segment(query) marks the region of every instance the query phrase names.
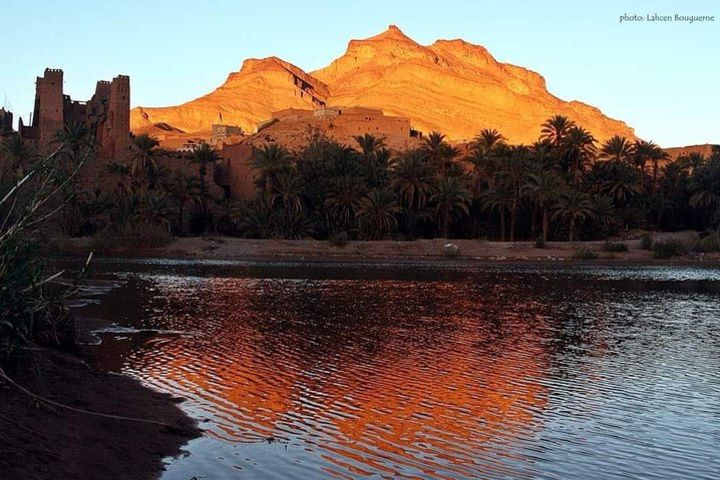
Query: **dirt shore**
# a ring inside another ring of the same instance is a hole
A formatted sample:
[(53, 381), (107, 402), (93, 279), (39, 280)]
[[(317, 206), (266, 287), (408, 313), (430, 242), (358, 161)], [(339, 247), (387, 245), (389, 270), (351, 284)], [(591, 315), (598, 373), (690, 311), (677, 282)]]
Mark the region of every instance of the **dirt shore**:
[(42, 480), (71, 479), (77, 480), (118, 479), (155, 479), (163, 468), (162, 458), (180, 454), (182, 445), (201, 434), (193, 421), (179, 409), (176, 398), (153, 391), (126, 377), (95, 372), (73, 355), (53, 350), (45, 349), (25, 354), (13, 364), (2, 366), (8, 377), (30, 391), (44, 398), (78, 409), (160, 422), (171, 427), (80, 413), (48, 405), (31, 397), (0, 378), (0, 479)]
[[(654, 259), (652, 251), (641, 249), (639, 239), (618, 239), (613, 242), (622, 242), (628, 246), (628, 252), (603, 252), (604, 241), (588, 242), (547, 242), (545, 248), (537, 248), (533, 242), (495, 242), (480, 240), (452, 240), (440, 239), (409, 241), (350, 241), (343, 243), (315, 240), (260, 240), (213, 236), (177, 238), (165, 246), (154, 248), (115, 248), (101, 253), (111, 256), (225, 260), (279, 260), (316, 262), (331, 261), (375, 261), (409, 263), (413, 262), (508, 263), (520, 262), (543, 263), (572, 262), (583, 261), (577, 257), (578, 250), (591, 250), (597, 254), (597, 259), (584, 261), (608, 263), (657, 264), (720, 264), (720, 254), (697, 254), (669, 259)], [(79, 238), (65, 241), (59, 253), (85, 255), (93, 247), (90, 239)], [(653, 236), (656, 241), (672, 238), (680, 240), (687, 244), (692, 244), (692, 232), (660, 233)], [(448, 251), (447, 243), (457, 246), (457, 252)]]

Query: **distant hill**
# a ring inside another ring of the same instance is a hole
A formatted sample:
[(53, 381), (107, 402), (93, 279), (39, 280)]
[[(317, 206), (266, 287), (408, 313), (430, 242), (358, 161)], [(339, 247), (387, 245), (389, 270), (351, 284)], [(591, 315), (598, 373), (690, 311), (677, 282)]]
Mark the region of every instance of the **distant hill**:
[(209, 94), (180, 105), (160, 108), (138, 107), (131, 111), (131, 128), (135, 131), (150, 131), (155, 124), (163, 124), (163, 131), (173, 128), (187, 132), (207, 132), (214, 123), (238, 125), (248, 132), (253, 132), (258, 123), (269, 118), (272, 112), (288, 108), (314, 109), (323, 106), (358, 106), (382, 109), (385, 114), (410, 118), (413, 128), (426, 132), (438, 129), (452, 140), (470, 139), (482, 128), (497, 128), (513, 143), (532, 143), (540, 135), (540, 124), (555, 113), (565, 115), (590, 130), (600, 142), (615, 134), (635, 138), (634, 130), (621, 121), (609, 118), (596, 108), (577, 101), (564, 101), (548, 92), (544, 78), (537, 73), (518, 66), (497, 62), (485, 48), (459, 40), (439, 40), (429, 46), (419, 45), (393, 25), (384, 32), (368, 39), (350, 41), (346, 53), (325, 68), (309, 73), (276, 57), (246, 60), (239, 72), (231, 73), (225, 83)]

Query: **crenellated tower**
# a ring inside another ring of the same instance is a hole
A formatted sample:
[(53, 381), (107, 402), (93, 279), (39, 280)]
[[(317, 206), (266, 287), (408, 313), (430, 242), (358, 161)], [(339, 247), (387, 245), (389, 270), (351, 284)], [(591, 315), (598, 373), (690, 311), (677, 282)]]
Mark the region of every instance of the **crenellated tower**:
[(129, 154), (130, 134), (129, 120), (130, 98), (130, 84), (128, 76), (120, 75), (109, 81), (98, 81), (93, 97), (87, 102), (75, 101), (63, 93), (63, 70), (46, 68), (43, 76), (37, 78), (35, 104), (31, 125), (26, 126), (20, 121), (20, 133), (24, 138), (35, 141), (40, 149), (47, 152), (51, 150), (57, 131), (61, 130), (66, 122), (84, 123), (89, 127), (95, 128), (99, 157), (105, 159), (123, 159)]
[(44, 148), (52, 143), (58, 130), (62, 129), (64, 120), (63, 70), (46, 68), (43, 77), (37, 77), (36, 84), (36, 94), (34, 110), (34, 116), (32, 120), (34, 135), (40, 146)]
[(121, 158), (127, 155), (129, 151), (130, 135), (130, 80), (128, 76), (120, 75), (113, 79), (110, 85), (107, 122), (109, 131), (108, 146), (111, 150), (111, 158)]

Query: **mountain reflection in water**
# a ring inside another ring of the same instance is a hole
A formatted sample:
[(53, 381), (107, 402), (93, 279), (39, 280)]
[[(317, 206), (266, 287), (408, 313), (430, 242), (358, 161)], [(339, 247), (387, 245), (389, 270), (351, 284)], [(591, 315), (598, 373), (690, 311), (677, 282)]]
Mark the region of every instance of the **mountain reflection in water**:
[(135, 331), (102, 333), (103, 344), (91, 349), (99, 367), (135, 376), (155, 388), (188, 398), (184, 406), (207, 430), (203, 438), (190, 442), (190, 456), (172, 461), (164, 478), (185, 480), (193, 475), (219, 478), (281, 478), (607, 478), (653, 472), (668, 479), (676, 469), (700, 477), (718, 472), (719, 372), (717, 281), (596, 278), (583, 272), (521, 271), (471, 273), (448, 280), (237, 278), (231, 275), (193, 276), (185, 272), (152, 271), (124, 275), (125, 283), (82, 311), (83, 315), (108, 318)]

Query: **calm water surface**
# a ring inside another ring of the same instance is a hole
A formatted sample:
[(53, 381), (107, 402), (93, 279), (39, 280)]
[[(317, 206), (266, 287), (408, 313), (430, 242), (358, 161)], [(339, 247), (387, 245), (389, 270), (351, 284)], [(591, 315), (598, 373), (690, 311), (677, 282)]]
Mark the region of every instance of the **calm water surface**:
[(169, 462), (164, 480), (212, 479), (417, 478), (563, 479), (568, 478), (720, 478), (720, 270), (696, 268), (484, 267), (438, 271), (431, 268), (389, 266), (385, 268), (253, 264), (131, 261), (104, 264), (83, 295), (81, 314), (113, 322), (98, 335), (102, 343), (91, 348), (92, 359), (103, 369), (128, 374), (157, 389), (187, 398), (182, 407), (206, 429), (204, 436), (189, 443), (187, 455)]

